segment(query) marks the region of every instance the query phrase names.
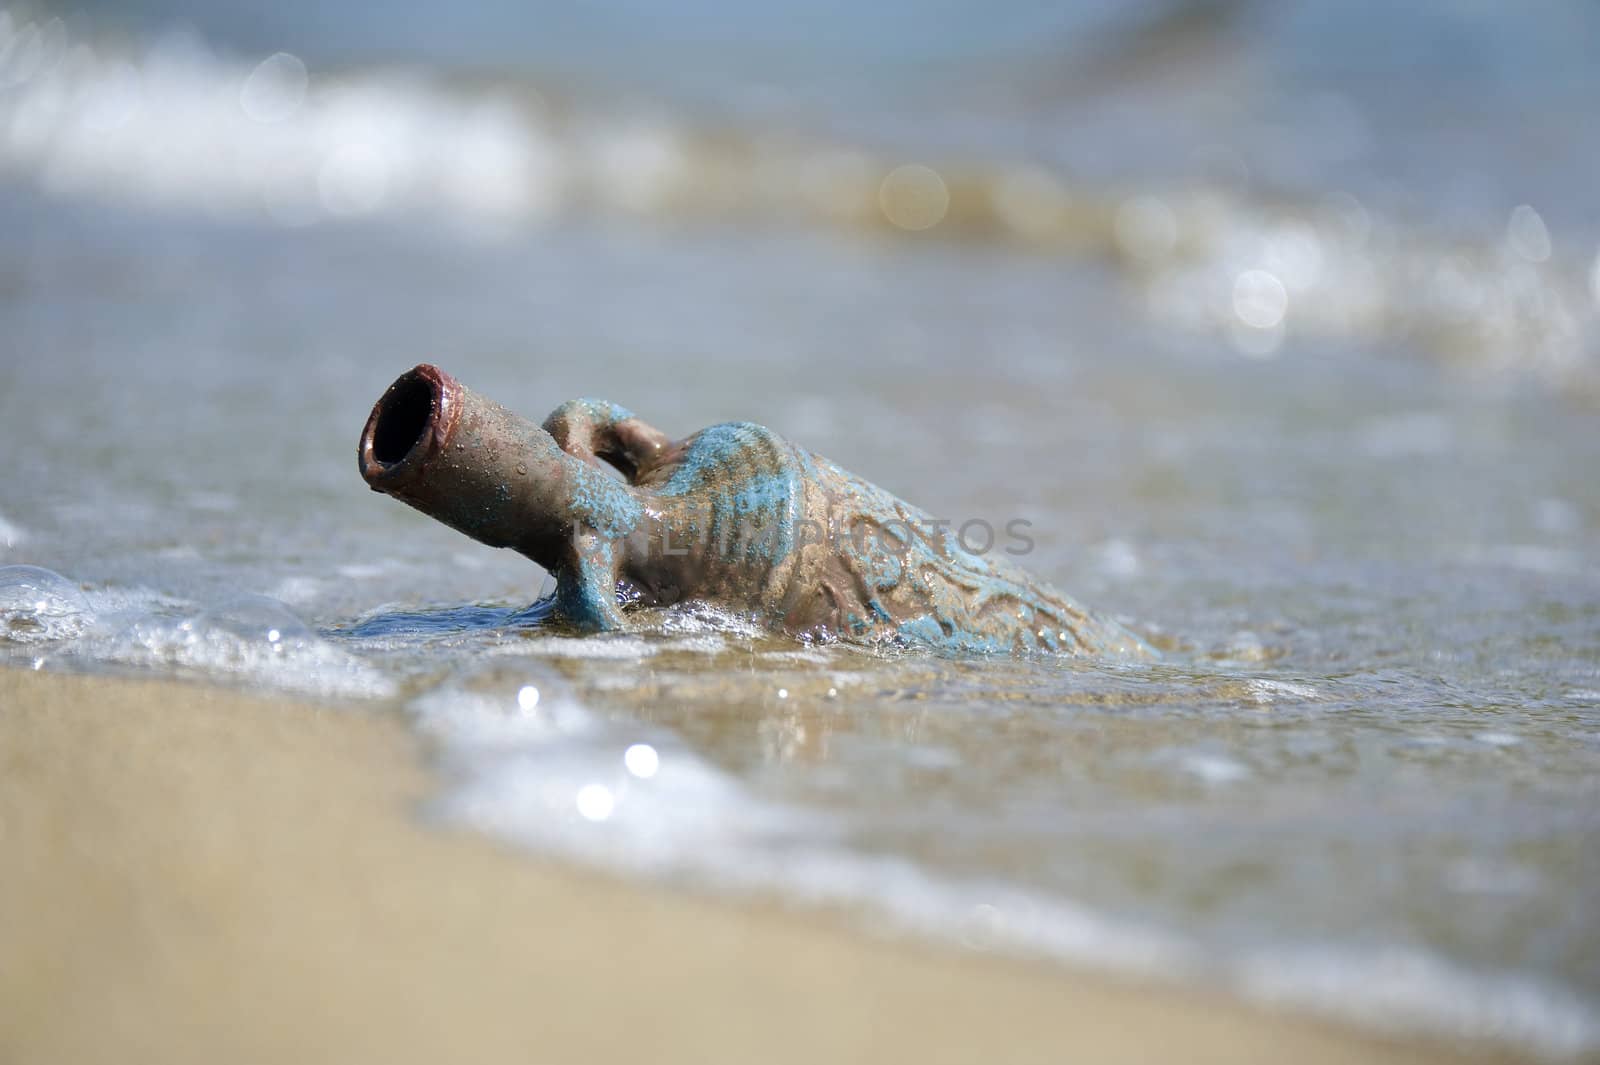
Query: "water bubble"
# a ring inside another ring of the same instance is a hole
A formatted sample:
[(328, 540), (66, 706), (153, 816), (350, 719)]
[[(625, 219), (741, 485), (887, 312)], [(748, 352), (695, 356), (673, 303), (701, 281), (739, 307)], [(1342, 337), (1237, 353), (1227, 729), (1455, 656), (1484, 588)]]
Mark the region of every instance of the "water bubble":
[(524, 713), (530, 713), (537, 709), (540, 699), (540, 693), (538, 688), (532, 685), (524, 685), (518, 690), (516, 698), (518, 708)]
[(250, 119), (264, 123), (277, 123), (292, 117), (301, 107), (305, 99), (308, 81), (307, 69), (303, 61), (291, 54), (279, 52), (269, 57), (256, 66), (240, 86), (239, 99), (241, 109)]
[(624, 753), (624, 764), (630, 774), (641, 779), (648, 779), (654, 776), (658, 770), (660, 762), (658, 751), (649, 744), (638, 743), (629, 746)]
[(245, 594), (202, 612), (186, 623), (188, 630), (198, 639), (216, 641), (236, 642), (243, 648), (252, 648), (274, 655), (279, 655), (309, 647), (317, 642), (316, 636), (284, 603), (266, 596)]
[(1507, 239), (1514, 253), (1531, 262), (1545, 262), (1551, 254), (1551, 239), (1543, 219), (1533, 207), (1523, 204), (1513, 208), (1507, 226)]
[(950, 199), (947, 186), (937, 171), (920, 164), (907, 164), (890, 171), (883, 179), (879, 188), (879, 204), (885, 218), (899, 228), (915, 231), (928, 229), (942, 221), (948, 210)]
[(1151, 196), (1138, 196), (1125, 201), (1118, 209), (1114, 225), (1117, 244), (1125, 254), (1140, 260), (1158, 260), (1170, 254), (1176, 245), (1178, 231), (1176, 218), (1171, 208), (1161, 199)]
[(27, 643), (68, 638), (80, 634), (91, 621), (89, 602), (77, 586), (57, 573), (41, 567), (25, 565), (0, 566), (0, 641)]

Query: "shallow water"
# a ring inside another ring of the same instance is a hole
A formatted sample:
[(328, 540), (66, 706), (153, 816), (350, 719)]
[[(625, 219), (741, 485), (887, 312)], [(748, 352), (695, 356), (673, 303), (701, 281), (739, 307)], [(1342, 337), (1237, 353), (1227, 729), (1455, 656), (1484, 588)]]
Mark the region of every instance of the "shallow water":
[[(842, 909), (865, 927), (1166, 979), (1223, 983), (1250, 998), (1384, 1028), (1504, 1042), (1555, 1058), (1600, 1048), (1600, 571), (1600, 435), (1594, 432), (1598, 238), (1572, 163), (1600, 155), (1594, 136), (1564, 125), (1594, 73), (1549, 62), (1517, 89), (1569, 137), (1533, 156), (1448, 140), (1420, 88), (1372, 105), (1379, 69), (1308, 71), (1308, 11), (1272, 28), (1172, 31), (1196, 59), (1173, 74), (1098, 74), (1096, 107), (1076, 110), (1021, 76), (969, 108), (918, 103), (865, 84), (783, 86), (788, 125), (716, 110), (687, 82), (673, 105), (518, 75), (381, 67), (350, 54), (297, 90), (293, 66), (183, 38), (145, 39), (80, 16), (0, 98), (0, 426), (0, 562), (56, 571), (0, 569), (0, 653), (16, 665), (221, 679), (392, 707), (435, 740), (449, 783), (429, 812), (541, 851), (688, 885)], [(676, 436), (721, 420), (759, 420), (945, 518), (1032, 521), (1028, 567), (1163, 647), (1159, 663), (936, 657), (803, 645), (708, 609), (642, 614), (630, 635), (578, 638), (530, 611), (545, 578), (530, 562), (481, 548), (362, 486), (353, 445), (370, 404), (396, 373), (425, 358), (533, 418), (578, 394), (616, 399)], [(1205, 49), (1246, 57), (1253, 86), (1293, 76), (1343, 104), (1257, 101), (1251, 124), (1200, 106), (1234, 92)], [(1551, 25), (1587, 10), (1550, 4), (1535, 29), (1504, 25), (1459, 106), (1498, 100), (1496, 66), (1550, 59)], [(1006, 47), (993, 43), (958, 62), (967, 86), (994, 85)], [(1311, 164), (1340, 121), (1366, 138), (1334, 167)], [(1525, 126), (1479, 109), (1486, 138), (1525, 144)], [(1425, 164), (1384, 144), (1432, 128)], [(1142, 143), (1185, 114), (1192, 145)], [(1087, 16), (1080, 33), (1135, 34), (1139, 26)], [(12, 75), (27, 19), (5, 22)], [(1310, 129), (1274, 127), (1274, 107)]]

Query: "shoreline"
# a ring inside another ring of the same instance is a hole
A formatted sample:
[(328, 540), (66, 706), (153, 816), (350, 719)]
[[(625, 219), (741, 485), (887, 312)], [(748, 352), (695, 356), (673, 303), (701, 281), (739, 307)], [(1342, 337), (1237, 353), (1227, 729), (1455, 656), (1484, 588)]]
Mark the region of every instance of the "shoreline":
[(1462, 1050), (1350, 1031), (1327, 1022), (1268, 1012), (1209, 992), (1145, 987), (1050, 966), (854, 934), (822, 917), (703, 898), (563, 867), (457, 830), (422, 824), (414, 810), (435, 788), (422, 741), (399, 716), (159, 679), (64, 675), (0, 668), (0, 944), (0, 1058), (7, 1061), (314, 1062), (487, 1060), (704, 1062), (999, 1061), (1435, 1062), (1496, 1060), (1492, 1048)]

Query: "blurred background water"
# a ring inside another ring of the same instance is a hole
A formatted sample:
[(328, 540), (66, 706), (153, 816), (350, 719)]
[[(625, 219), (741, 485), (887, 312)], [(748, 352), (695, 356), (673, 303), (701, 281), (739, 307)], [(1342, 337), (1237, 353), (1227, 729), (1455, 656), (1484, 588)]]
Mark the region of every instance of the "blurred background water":
[[(0, 12), (0, 565), (0, 595), (0, 649), (23, 667), (138, 670), (283, 688), (392, 706), (433, 738), (450, 784), (431, 813), (552, 854), (687, 885), (841, 909), (861, 926), (1164, 979), (1225, 983), (1246, 997), (1391, 1030), (1430, 1032), (1560, 1057), (1600, 1051), (1600, 384), (1599, 9), (1590, 4), (1140, 2), (677, 5), (195, 3), (129, 0)], [(759, 420), (943, 517), (1032, 521), (1029, 567), (1081, 600), (1124, 618), (1168, 652), (1158, 664), (935, 658), (805, 646), (704, 608), (641, 617), (635, 635), (578, 640), (526, 613), (543, 575), (365, 491), (353, 447), (370, 403), (398, 372), (425, 359), (532, 418), (579, 394), (621, 401), (676, 436), (722, 420)]]

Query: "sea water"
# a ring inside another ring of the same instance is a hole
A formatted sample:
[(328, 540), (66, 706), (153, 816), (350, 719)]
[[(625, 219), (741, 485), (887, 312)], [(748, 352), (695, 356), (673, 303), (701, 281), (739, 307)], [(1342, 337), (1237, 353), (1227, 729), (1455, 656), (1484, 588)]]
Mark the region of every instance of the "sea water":
[[(442, 784), (423, 816), (628, 876), (834, 913), (866, 930), (1190, 985), (1364, 1026), (1567, 1057), (1600, 1051), (1600, 246), (1593, 206), (1596, 13), (1583, 3), (1471, 10), (1448, 5), (1087, 5), (1076, 11), (892, 4), (856, 22), (842, 9), (776, 5), (739, 14), (615, 7), (616, 25), (550, 12), (487, 27), (415, 4), (358, 19), (290, 3), (274, 18), (152, 1), (113, 9), (16, 8), (0, 15), (0, 654), (16, 668), (136, 672), (287, 691), (400, 714), (431, 741)], [(1155, 662), (937, 656), (801, 643), (704, 605), (635, 614), (628, 634), (578, 636), (546, 617), (547, 576), (368, 491), (356, 475), (355, 440), (371, 403), (397, 373), (424, 359), (533, 419), (580, 394), (623, 402), (675, 437), (723, 420), (757, 420), (953, 522), (1028, 523), (1027, 568), (1136, 629), (1164, 652)]]

